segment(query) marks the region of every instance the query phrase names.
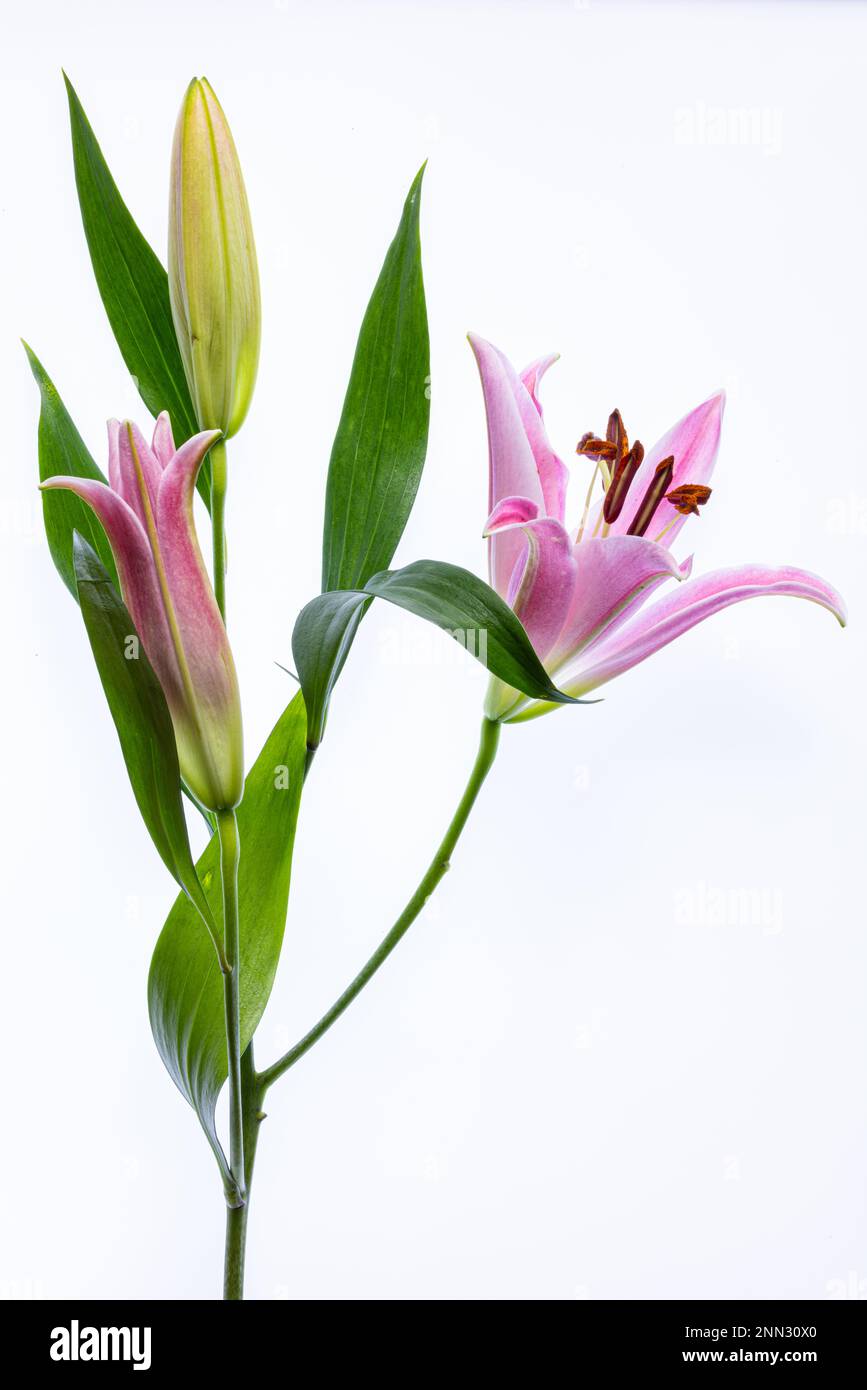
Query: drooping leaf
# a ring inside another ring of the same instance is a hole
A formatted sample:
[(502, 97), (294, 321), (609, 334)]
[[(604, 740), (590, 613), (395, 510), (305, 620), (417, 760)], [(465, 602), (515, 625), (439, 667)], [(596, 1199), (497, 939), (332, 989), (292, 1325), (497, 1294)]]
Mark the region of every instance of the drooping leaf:
[(330, 459), (323, 540), (323, 591), (357, 588), (390, 563), (409, 516), (421, 477), (428, 439), (430, 382), (429, 339), (422, 272), (419, 221), (422, 168), (411, 186), (395, 238), (390, 246), (362, 323), (345, 400)]
[(374, 575), (364, 587), (367, 591), (439, 626), (452, 635), (500, 680), (529, 696), (566, 704), (577, 702), (558, 690), (543, 667), (519, 618), (490, 585), (471, 572), (447, 562), (420, 560), (396, 571)]
[[(41, 402), (38, 432), (39, 481), (57, 475), (70, 475), (105, 482), (105, 477), (93, 460), (63, 404), (53, 383), (28, 345), (24, 344), (32, 372), (40, 391)], [(116, 588), (117, 576), (113, 556), (102, 526), (90, 508), (72, 493), (59, 489), (42, 493), (43, 517), (49, 547), (56, 569), (74, 598), (78, 598), (73, 562), (73, 538), (76, 531), (89, 540)]]
[[(97, 667), (120, 743), (129, 778), (141, 815), (159, 853), (170, 873), (210, 922), (210, 911), (193, 863), (181, 798), (181, 784), (174, 731), (163, 691), (147, 657), (130, 616), (109, 575), (93, 548), (79, 533), (74, 534), (73, 563), (80, 607)], [(212, 957), (217, 958), (200, 917), (197, 926)]]
[[(64, 73), (69, 106), (75, 176), (82, 219), (96, 281), (115, 339), (144, 403), (154, 416), (168, 409), (177, 446), (198, 429), (173, 324), (166, 271), (140, 231), (119, 192), (77, 94)], [(206, 460), (198, 477), (199, 491), (208, 505), (210, 497), (210, 467)]]
[(356, 590), (339, 590), (322, 593), (304, 607), (297, 618), (292, 637), (292, 650), (305, 701), (308, 722), (307, 741), (309, 747), (316, 748), (322, 739), (331, 694), (349, 651), (357, 628), (366, 609), (372, 601), (372, 595)]
[(581, 703), (557, 690), (542, 665), (518, 617), (488, 584), (469, 571), (447, 563), (424, 559), (396, 571), (385, 571), (371, 577), (362, 589), (323, 593), (306, 605), (299, 616), (292, 636), (293, 654), (309, 714), (308, 745), (316, 748), (323, 735), (329, 699), (364, 611), (374, 597), (382, 598), (440, 627), (456, 639), (496, 677), (530, 697), (561, 703)]
[[(304, 773), (306, 716), (300, 692), (283, 712), (246, 779), (244, 797), (237, 813), (241, 848), (239, 875), (241, 1048), (246, 1049), (262, 1015), (272, 987), (283, 938), (288, 901), (294, 837)], [(212, 950), (183, 894), (176, 900), (157, 943), (152, 960), (148, 986), (149, 1014), (155, 1042), (166, 1067), (179, 1089), (194, 1108), (226, 1178), (227, 1172), (216, 1129), (215, 1106), (227, 1073), (227, 1063), (222, 979)], [(198, 861), (198, 871), (221, 936), (223, 919), (219, 864), (219, 844), (215, 835)]]

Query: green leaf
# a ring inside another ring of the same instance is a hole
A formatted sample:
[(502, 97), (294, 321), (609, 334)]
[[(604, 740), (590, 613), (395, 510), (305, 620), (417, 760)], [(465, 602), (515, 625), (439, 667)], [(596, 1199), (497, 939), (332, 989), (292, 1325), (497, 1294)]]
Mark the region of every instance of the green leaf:
[[(130, 616), (109, 575), (91, 545), (76, 532), (74, 539), (73, 561), (80, 605), (97, 668), (116, 728), (129, 778), (141, 815), (159, 853), (170, 873), (195, 903), (208, 922), (214, 924), (193, 863), (181, 800), (180, 775), (173, 726), (163, 691), (147, 657)], [(201, 919), (197, 926), (213, 958), (217, 959)]]
[[(40, 391), (41, 401), (38, 433), (39, 481), (57, 475), (69, 475), (105, 482), (105, 477), (93, 460), (63, 404), (53, 383), (29, 346), (24, 343), (32, 372)], [(114, 559), (102, 526), (88, 506), (72, 493), (58, 489), (42, 493), (43, 516), (48, 544), (55, 566), (68, 589), (77, 600), (78, 595), (73, 563), (73, 538), (76, 531), (89, 540), (117, 589), (118, 583)]]
[(433, 623), (449, 633), (501, 681), (531, 697), (558, 703), (582, 703), (558, 691), (543, 667), (520, 620), (489, 585), (467, 570), (440, 561), (417, 561), (395, 572), (385, 571), (370, 578), (362, 589), (323, 593), (306, 605), (298, 617), (292, 639), (293, 654), (309, 715), (308, 745), (316, 748), (323, 735), (329, 699), (361, 617), (372, 599), (377, 596)]
[(426, 452), (429, 421), (429, 341), (421, 262), (419, 211), (423, 166), (410, 188), (398, 230), (389, 249), (362, 323), (349, 383), (329, 465), (323, 541), (323, 591), (356, 588), (390, 563), (411, 511), (421, 477)]
[[(86, 115), (69, 79), (64, 74), (69, 106), (75, 176), (82, 219), (96, 281), (111, 326), (125, 362), (148, 409), (155, 416), (168, 409), (177, 446), (198, 430), (173, 323), (166, 271), (137, 226), (117, 188)], [(199, 474), (198, 489), (207, 504), (210, 497), (210, 474), (207, 460)]]
[(323, 735), (331, 694), (346, 659), (359, 623), (372, 599), (371, 595), (355, 590), (337, 590), (321, 594), (305, 606), (297, 618), (292, 638), (292, 649), (304, 697), (308, 719), (307, 742), (310, 748), (318, 747)]
[(445, 562), (422, 559), (396, 571), (377, 574), (365, 586), (365, 590), (439, 626), (451, 634), (496, 677), (530, 697), (568, 704), (578, 702), (557, 689), (544, 669), (519, 618), (490, 585), (465, 569)]
[[(237, 811), (241, 850), (239, 873), (241, 1048), (245, 1051), (261, 1018), (273, 984), (283, 938), (289, 893), (294, 837), (304, 773), (306, 714), (300, 692), (283, 712), (246, 779), (244, 798)], [(185, 896), (178, 897), (155, 947), (148, 984), (149, 1016), (157, 1048), (173, 1080), (195, 1110), (226, 1180), (229, 1175), (216, 1131), (215, 1106), (227, 1073), (223, 988), (214, 953)], [(222, 936), (222, 908), (218, 838), (214, 836), (198, 862), (198, 870), (219, 931)]]

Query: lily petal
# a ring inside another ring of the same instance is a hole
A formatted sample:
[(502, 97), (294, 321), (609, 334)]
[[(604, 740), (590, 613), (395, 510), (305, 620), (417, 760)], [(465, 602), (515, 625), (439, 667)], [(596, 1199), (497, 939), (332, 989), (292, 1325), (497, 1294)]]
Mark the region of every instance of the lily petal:
[[(681, 419), (650, 449), (632, 483), (621, 513), (609, 529), (612, 535), (626, 535), (659, 463), (670, 456), (675, 457), (674, 469), (668, 492), (686, 484), (707, 484), (712, 474), (718, 452), (722, 419), (725, 403), (725, 393), (721, 391), (712, 396)], [(656, 510), (647, 534), (651, 538), (659, 536), (662, 544), (669, 548), (688, 518), (663, 499)], [(591, 534), (600, 505), (595, 512), (593, 524), (588, 521), (588, 530)]]
[(119, 420), (111, 419), (107, 421), (108, 443), (108, 471), (109, 485), (113, 491), (120, 495), (120, 443), (119, 438), (121, 426)]
[(162, 469), (166, 468), (176, 452), (175, 447), (170, 417), (168, 411), (162, 411), (157, 417), (154, 428), (152, 442), (152, 451)]
[(98, 481), (69, 476), (53, 476), (41, 485), (42, 489), (65, 489), (74, 493), (91, 508), (104, 528), (115, 559), (123, 597), (137, 631), (163, 688), (171, 708), (177, 709), (182, 701), (181, 679), (175, 656), (153, 556), (145, 529), (132, 508), (107, 485)]
[(512, 522), (504, 521), (489, 523), (489, 534), (516, 529), (524, 533), (527, 541), (527, 553), (523, 567), (516, 568), (508, 601), (522, 622), (537, 654), (543, 662), (557, 638), (572, 600), (577, 568), (574, 548), (563, 524), (553, 518), (542, 517), (534, 520)]
[(526, 497), (507, 497), (500, 500), (495, 506), (484, 528), (483, 537), (487, 538), (511, 525), (522, 525), (528, 521), (537, 519), (539, 515), (539, 508), (537, 503)]
[[(545, 511), (545, 500), (533, 452), (523, 425), (513, 386), (501, 356), (494, 346), (473, 333), (468, 338), (476, 358), (481, 380), (486, 412), (489, 449), (489, 511), (503, 498), (518, 496), (529, 498), (537, 504), (540, 514)], [(525, 538), (517, 531), (508, 531), (490, 538), (489, 561), (491, 584), (502, 598), (507, 592), (511, 578), (525, 547)]]
[[(569, 475), (566, 466), (553, 449), (548, 439), (539, 402), (502, 352), (499, 355), (514, 393), (517, 406), (534, 458), (547, 514), (563, 523), (565, 517), (565, 501)], [(557, 359), (557, 354), (539, 361), (545, 365), (534, 364), (525, 370), (532, 378), (534, 389), (548, 365)]]
[(189, 720), (176, 726), (179, 747), (197, 782), (214, 788), (214, 796), (231, 787), (230, 798), (239, 799), (243, 785), (243, 744), (238, 683), (230, 644), (196, 537), (193, 513), (195, 484), (202, 461), (221, 431), (209, 429), (194, 436), (179, 448), (163, 473), (157, 500), (156, 523), (160, 551), (182, 645), (188, 680)]
[(821, 578), (798, 568), (749, 565), (714, 572), (690, 581), (654, 604), (616, 636), (587, 652), (579, 669), (561, 676), (558, 683), (570, 695), (580, 695), (596, 688), (639, 663), (705, 619), (733, 604), (752, 597), (774, 595), (801, 597), (819, 604), (834, 614), (842, 626), (846, 621), (846, 608), (841, 596)]
[(221, 434), (218, 429), (193, 435), (176, 453), (162, 475), (156, 507), (156, 529), (167, 582), (174, 604), (193, 687), (197, 694), (221, 707), (226, 698), (227, 686), (237, 683), (227, 637), (196, 536), (193, 514), (193, 502), (196, 478), (207, 451)]
[(119, 481), (115, 489), (136, 514), (148, 533), (152, 527), (157, 495), (163, 470), (155, 455), (137, 426), (127, 421), (120, 423), (117, 435)]
[(560, 353), (553, 353), (537, 359), (522, 370), (520, 374), (520, 379), (527, 390), (540, 416), (543, 417), (543, 412), (541, 404), (538, 398), (538, 386), (542, 378), (550, 367), (559, 359)]
[(618, 629), (645, 601), (654, 588), (668, 578), (685, 579), (691, 571), (692, 557), (682, 564), (677, 563), (666, 548), (640, 536), (610, 536), (582, 542), (574, 547), (576, 562), (576, 580), (571, 604), (548, 664), (552, 672), (577, 654)]

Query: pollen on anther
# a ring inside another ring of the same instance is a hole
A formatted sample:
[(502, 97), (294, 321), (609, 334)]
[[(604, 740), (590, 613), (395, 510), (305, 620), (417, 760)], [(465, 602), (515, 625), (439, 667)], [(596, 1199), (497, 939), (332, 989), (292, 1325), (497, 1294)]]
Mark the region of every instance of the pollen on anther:
[(618, 452), (617, 445), (609, 439), (601, 439), (589, 432), (580, 439), (576, 449), (576, 453), (588, 457), (592, 460), (610, 462), (617, 458)]
[(699, 514), (699, 508), (707, 503), (711, 495), (712, 489), (704, 485), (696, 484), (683, 484), (666, 494), (665, 500), (669, 503), (682, 515)]

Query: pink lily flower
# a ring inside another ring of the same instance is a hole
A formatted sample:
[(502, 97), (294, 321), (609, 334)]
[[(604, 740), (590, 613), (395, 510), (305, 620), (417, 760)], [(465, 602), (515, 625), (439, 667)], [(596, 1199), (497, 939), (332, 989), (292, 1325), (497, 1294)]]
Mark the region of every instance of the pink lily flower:
[[(481, 338), (469, 335), (481, 377), (487, 417), (490, 466), (489, 518), (484, 533), (489, 540), (490, 582), (521, 619), (542, 662), (561, 691), (580, 698), (639, 663), (711, 615), (746, 598), (774, 593), (806, 598), (827, 608), (845, 625), (845, 606), (839, 594), (821, 578), (797, 568), (745, 565), (690, 579), (692, 559), (678, 564), (669, 549), (690, 515), (697, 515), (712, 493), (709, 484), (718, 449), (725, 394), (715, 394), (680, 420), (646, 455), (638, 440), (630, 445), (619, 411), (612, 414), (604, 437), (584, 435), (577, 452), (593, 461), (594, 471), (576, 530), (566, 531), (565, 507), (568, 470), (549, 444), (538, 397), (539, 382), (556, 356), (542, 358), (518, 374), (503, 353)], [(516, 723), (563, 706), (531, 700), (494, 679), (485, 707), (489, 718)], [(678, 587), (645, 609), (649, 594), (670, 578), (679, 581)], [(591, 503), (596, 480), (602, 481), (603, 500)]]
[(194, 488), (201, 462), (221, 432), (214, 429), (197, 434), (176, 450), (167, 412), (156, 420), (151, 447), (134, 424), (109, 420), (109, 484), (68, 476), (54, 476), (41, 486), (70, 490), (88, 504), (101, 522), (114, 555), (124, 601), (166, 697), (175, 732), (181, 775), (194, 796), (209, 810), (229, 809), (239, 802), (243, 787), (243, 757), (240, 697), (232, 653), (197, 540), (193, 517)]

